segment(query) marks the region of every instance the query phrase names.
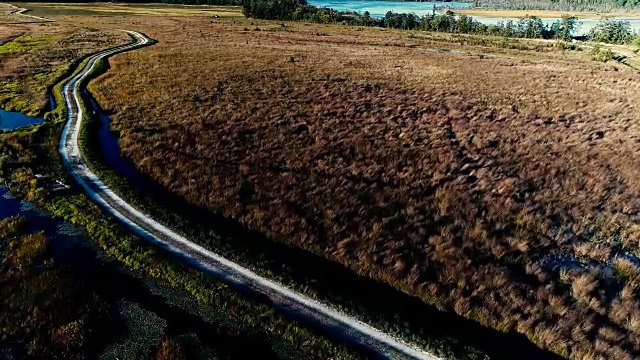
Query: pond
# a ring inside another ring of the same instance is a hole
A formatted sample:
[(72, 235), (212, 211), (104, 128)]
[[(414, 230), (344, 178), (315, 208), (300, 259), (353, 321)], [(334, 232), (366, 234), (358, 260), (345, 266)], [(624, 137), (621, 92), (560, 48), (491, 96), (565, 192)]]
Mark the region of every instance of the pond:
[(0, 131), (5, 131), (14, 130), (19, 128), (33, 125), (38, 124), (44, 122), (44, 117), (31, 117), (21, 113), (17, 112), (11, 112), (4, 110), (0, 109)]

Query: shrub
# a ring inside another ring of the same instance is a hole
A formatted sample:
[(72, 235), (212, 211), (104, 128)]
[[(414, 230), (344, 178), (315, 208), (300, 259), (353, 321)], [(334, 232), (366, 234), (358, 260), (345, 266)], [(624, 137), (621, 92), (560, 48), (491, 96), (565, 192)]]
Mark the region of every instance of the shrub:
[(602, 62), (607, 62), (613, 59), (613, 53), (610, 49), (606, 49), (599, 47), (601, 46), (596, 45), (590, 50), (590, 54), (592, 58), (592, 60)]
[(640, 278), (640, 271), (634, 263), (628, 259), (621, 257), (616, 257), (613, 261), (613, 267), (615, 272), (617, 276), (623, 284), (636, 284)]
[(607, 18), (603, 18), (589, 33), (589, 37), (592, 41), (616, 44), (625, 44), (630, 42), (633, 40), (634, 36), (631, 30), (629, 21), (624, 21)]

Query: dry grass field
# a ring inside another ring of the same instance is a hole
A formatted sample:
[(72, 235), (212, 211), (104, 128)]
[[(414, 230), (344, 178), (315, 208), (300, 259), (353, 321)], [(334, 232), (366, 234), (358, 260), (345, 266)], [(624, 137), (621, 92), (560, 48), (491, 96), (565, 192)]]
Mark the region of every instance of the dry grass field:
[(48, 102), (47, 91), (68, 71), (72, 64), (78, 61), (90, 53), (128, 41), (128, 37), (121, 32), (112, 30), (100, 30), (95, 28), (81, 27), (66, 23), (48, 22), (34, 22), (32, 17), (29, 23), (4, 23), (0, 20), (0, 106), (8, 110), (13, 110), (35, 115), (41, 114), (45, 109)]
[[(586, 51), (564, 51), (549, 43), (309, 24), (247, 20), (231, 11), (224, 16), (180, 10), (176, 17), (159, 13), (152, 7), (128, 7), (134, 12), (146, 12), (144, 16), (55, 15), (57, 19), (97, 28), (124, 28), (141, 31), (160, 42), (153, 47), (117, 56), (111, 62), (112, 70), (90, 84), (90, 90), (121, 132), (122, 151), (138, 169), (193, 204), (227, 216), (278, 241), (303, 248), (416, 295), (431, 303), (499, 329), (522, 332), (542, 347), (581, 359), (631, 359), (640, 357), (640, 274), (637, 255), (640, 250), (640, 180), (640, 111), (639, 73), (620, 64), (593, 62)], [(108, 14), (113, 6), (93, 5), (83, 11)], [(431, 51), (435, 48), (456, 49), (463, 53)]]
[(4, 3), (0, 3), (0, 24), (7, 24), (28, 23), (33, 22), (36, 20), (34, 19), (17, 13), (18, 8), (9, 4)]

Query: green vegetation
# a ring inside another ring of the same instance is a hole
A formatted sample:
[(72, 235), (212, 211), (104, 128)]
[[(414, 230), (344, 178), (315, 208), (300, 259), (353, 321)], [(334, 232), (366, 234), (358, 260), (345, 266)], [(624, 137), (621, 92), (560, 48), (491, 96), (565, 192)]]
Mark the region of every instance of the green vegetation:
[(26, 88), (22, 83), (14, 81), (8, 82), (0, 81), (0, 107), (8, 111), (12, 111), (21, 112), (34, 117), (42, 115), (42, 110), (38, 104), (29, 101), (29, 93), (47, 93), (48, 88), (63, 76), (64, 72), (62, 67), (52, 67), (48, 69), (44, 69), (40, 72), (35, 73)]
[(49, 35), (33, 36), (26, 35), (22, 35), (12, 40), (7, 42), (0, 46), (0, 55), (4, 54), (8, 54), (29, 51), (37, 47), (48, 43), (53, 41), (54, 37)]
[(9, 111), (17, 111), (26, 112), (29, 110), (29, 106), (28, 102), (24, 99), (22, 86), (16, 82), (0, 82), (0, 106), (5, 109)]
[(0, 97), (1, 95), (0, 101), (4, 101), (4, 97), (6, 96), (7, 98), (13, 94), (21, 91), (21, 87), (19, 83), (13, 82), (9, 82), (7, 83), (3, 83), (0, 87)]
[(605, 62), (612, 60), (614, 56), (613, 52), (609, 49), (601, 48), (600, 46), (596, 45), (590, 51), (591, 56), (594, 61)]
[(635, 41), (639, 36), (631, 31), (630, 23), (628, 21), (609, 19), (611, 18), (604, 18), (589, 32), (589, 39), (593, 41), (615, 44), (626, 44)]

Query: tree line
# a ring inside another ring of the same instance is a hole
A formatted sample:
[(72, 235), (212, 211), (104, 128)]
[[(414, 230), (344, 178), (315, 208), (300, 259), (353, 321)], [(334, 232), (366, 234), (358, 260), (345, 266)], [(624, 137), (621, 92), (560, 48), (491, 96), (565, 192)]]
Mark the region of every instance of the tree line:
[[(443, 32), (451, 33), (489, 35), (519, 38), (557, 39), (567, 41), (573, 39), (580, 26), (578, 19), (573, 16), (566, 15), (550, 24), (546, 23), (540, 18), (536, 16), (525, 16), (515, 20), (501, 21), (494, 25), (480, 22), (467, 15), (457, 15), (449, 10), (443, 14), (434, 13), (421, 16), (411, 13), (396, 13), (389, 10), (383, 18), (372, 18), (367, 10), (362, 14), (355, 12), (342, 12), (327, 8), (320, 8), (306, 4), (306, 0), (243, 0), (243, 14), (248, 17), (273, 20), (284, 20), (303, 21), (323, 23), (339, 23), (356, 26), (370, 26), (386, 28)], [(629, 21), (611, 19), (604, 17), (585, 37), (593, 41), (617, 44), (640, 43), (640, 36), (631, 30)]]
[(615, 44), (630, 44), (628, 43), (640, 44), (640, 36), (631, 30), (631, 26), (629, 21), (620, 20), (616, 20), (609, 18), (603, 18), (591, 31), (588, 36), (591, 41), (601, 42)]
[(498, 9), (525, 10), (545, 10), (568, 11), (594, 11), (605, 12), (625, 10), (630, 10), (636, 8), (640, 5), (640, 0), (477, 0), (475, 2), (476, 6), (485, 8)]
[(525, 16), (516, 21), (506, 21), (493, 25), (485, 24), (465, 15), (457, 15), (448, 10), (445, 14), (432, 13), (421, 17), (411, 13), (397, 13), (390, 11), (382, 18), (372, 18), (368, 12), (361, 14), (353, 12), (342, 12), (327, 8), (320, 8), (306, 4), (306, 0), (246, 0), (243, 4), (243, 14), (248, 17), (263, 19), (304, 21), (326, 23), (340, 23), (358, 26), (370, 26), (409, 30), (417, 30), (469, 34), (480, 34), (527, 38), (539, 38), (550, 39), (554, 38), (569, 40), (580, 25), (576, 17), (566, 16), (550, 25), (545, 24), (538, 16)]

